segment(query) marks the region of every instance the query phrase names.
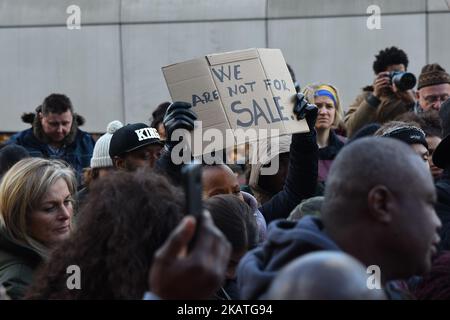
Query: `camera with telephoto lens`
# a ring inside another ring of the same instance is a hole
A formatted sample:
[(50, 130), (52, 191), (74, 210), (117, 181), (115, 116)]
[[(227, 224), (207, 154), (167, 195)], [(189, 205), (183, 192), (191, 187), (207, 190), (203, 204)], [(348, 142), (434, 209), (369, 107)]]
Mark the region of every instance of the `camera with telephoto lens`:
[(413, 73), (397, 71), (392, 71), (394, 72), (390, 72), (390, 79), (392, 84), (395, 84), (398, 90), (402, 91), (406, 91), (412, 89), (416, 84), (416, 78)]

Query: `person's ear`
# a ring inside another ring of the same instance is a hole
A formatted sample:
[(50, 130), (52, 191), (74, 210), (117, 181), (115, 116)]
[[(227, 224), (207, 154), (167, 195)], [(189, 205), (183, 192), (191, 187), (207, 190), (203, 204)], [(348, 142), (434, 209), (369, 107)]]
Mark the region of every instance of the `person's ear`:
[(126, 167), (125, 159), (124, 159), (120, 157), (117, 156), (112, 159), (113, 161), (114, 167), (117, 169), (125, 169)]
[(417, 101), (418, 99), (419, 101), (420, 97), (419, 90), (416, 90), (415, 93)]
[(41, 121), (43, 118), (43, 114), (40, 110), (37, 114), (38, 115), (38, 119)]
[(375, 186), (369, 191), (367, 200), (368, 202), (368, 208), (370, 216), (377, 221), (386, 224), (390, 223), (393, 219), (392, 215), (394, 210), (395, 204), (395, 199), (393, 194), (386, 186), (382, 185)]

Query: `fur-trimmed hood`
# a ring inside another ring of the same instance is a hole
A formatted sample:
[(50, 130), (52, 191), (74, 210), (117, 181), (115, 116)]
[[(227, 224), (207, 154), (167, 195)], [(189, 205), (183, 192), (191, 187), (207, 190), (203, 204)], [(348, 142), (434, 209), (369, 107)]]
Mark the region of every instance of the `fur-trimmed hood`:
[[(45, 134), (38, 116), (37, 115), (40, 110), (38, 106), (35, 112), (25, 113), (21, 116), (22, 122), (31, 124), (33, 131), (34, 136), (41, 142), (47, 144), (51, 142)], [(76, 138), (78, 127), (82, 126), (85, 122), (84, 117), (75, 113), (73, 115), (73, 120), (71, 129), (69, 133), (63, 141), (63, 145), (68, 145), (74, 142)]]

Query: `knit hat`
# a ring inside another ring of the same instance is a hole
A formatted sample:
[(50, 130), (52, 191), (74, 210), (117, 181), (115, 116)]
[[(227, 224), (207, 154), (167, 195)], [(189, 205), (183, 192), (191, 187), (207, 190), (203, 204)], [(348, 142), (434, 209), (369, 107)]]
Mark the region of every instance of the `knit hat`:
[(128, 124), (124, 126), (118, 130), (114, 133), (111, 139), (109, 150), (109, 154), (111, 158), (122, 155), (126, 153), (130, 152), (147, 145), (154, 144), (158, 144), (163, 146), (164, 144), (160, 139), (160, 137), (156, 129), (150, 127), (145, 124), (141, 123), (136, 123), (134, 124)]
[(297, 221), (307, 215), (311, 215), (313, 216), (320, 217), (320, 213), (324, 198), (323, 196), (318, 196), (314, 197), (302, 200), (302, 202), (294, 208), (287, 219), (287, 220), (292, 221)]
[(424, 87), (429, 86), (446, 83), (450, 83), (450, 76), (439, 64), (435, 63), (426, 65), (422, 68), (421, 73), (419, 77), (418, 86), (417, 88), (418, 90)]
[(410, 145), (415, 144), (422, 144), (428, 150), (428, 144), (426, 140), (426, 136), (423, 130), (417, 127), (410, 125), (405, 125), (403, 126), (395, 127), (383, 133), (381, 137), (388, 137), (400, 140)]
[(91, 159), (91, 165), (90, 163), (91, 168), (99, 168), (112, 167), (113, 165), (112, 160), (109, 154), (110, 141), (114, 132), (124, 125), (119, 121), (116, 120), (109, 123), (106, 130), (106, 133), (99, 138), (96, 142), (95, 147), (94, 145), (93, 155)]

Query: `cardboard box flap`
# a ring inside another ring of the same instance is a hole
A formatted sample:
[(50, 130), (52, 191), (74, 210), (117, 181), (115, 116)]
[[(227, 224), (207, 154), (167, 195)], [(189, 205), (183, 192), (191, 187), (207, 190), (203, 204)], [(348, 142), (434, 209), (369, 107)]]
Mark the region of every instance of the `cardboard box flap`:
[(248, 50), (234, 51), (224, 53), (214, 54), (207, 55), (206, 58), (209, 64), (212, 66), (231, 63), (233, 62), (252, 59), (256, 59), (259, 57), (258, 50), (256, 49), (246, 49)]
[(199, 59), (195, 59), (180, 63), (178, 63), (163, 67), (162, 69), (165, 79), (168, 84), (175, 84), (179, 82), (189, 80), (195, 78), (206, 77), (210, 77), (210, 72), (209, 67), (205, 60), (201, 58)]

